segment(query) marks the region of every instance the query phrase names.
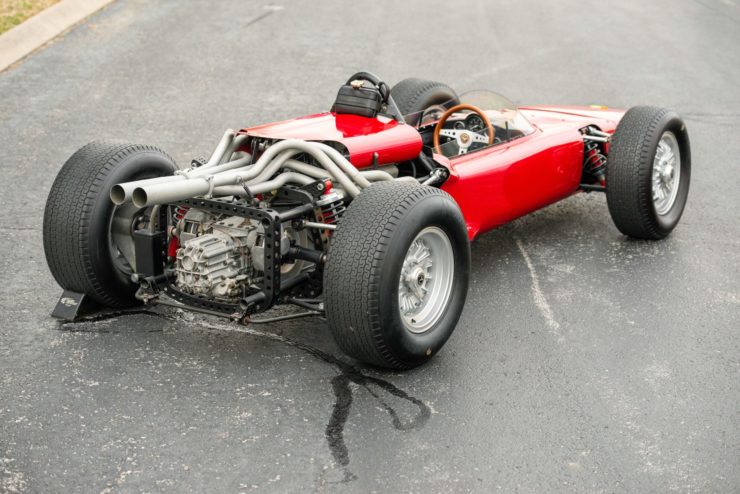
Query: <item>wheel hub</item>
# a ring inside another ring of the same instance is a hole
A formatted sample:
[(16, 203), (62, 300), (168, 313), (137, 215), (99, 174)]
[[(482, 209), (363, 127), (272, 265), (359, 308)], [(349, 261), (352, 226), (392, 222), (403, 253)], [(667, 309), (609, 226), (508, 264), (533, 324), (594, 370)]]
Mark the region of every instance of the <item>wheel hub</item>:
[(405, 295), (402, 301), (402, 310), (407, 314), (413, 314), (415, 309), (423, 303), (427, 292), (426, 287), (426, 282), (430, 278), (429, 271), (432, 266), (432, 262), (429, 249), (424, 242), (420, 240), (416, 240), (412, 245), (403, 264), (400, 288), (399, 292)]
[(136, 268), (135, 251), (133, 237), (134, 230), (145, 229), (148, 224), (148, 217), (146, 208), (139, 208), (131, 203), (123, 205), (116, 206), (111, 218), (109, 228), (109, 247), (111, 260), (118, 270), (127, 275), (131, 274)]
[(423, 285), (426, 279), (425, 275), (424, 273), (420, 273), (417, 277), (417, 285)]
[(670, 165), (666, 165), (662, 173), (662, 178), (664, 183), (668, 184), (673, 178), (674, 174), (674, 168)]

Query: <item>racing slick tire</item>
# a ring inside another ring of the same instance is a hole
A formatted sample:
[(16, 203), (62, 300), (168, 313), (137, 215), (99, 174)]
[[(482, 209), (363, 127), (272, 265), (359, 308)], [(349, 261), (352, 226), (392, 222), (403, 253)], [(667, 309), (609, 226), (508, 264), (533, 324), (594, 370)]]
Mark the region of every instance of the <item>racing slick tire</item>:
[(607, 204), (614, 223), (623, 234), (639, 239), (656, 240), (666, 237), (677, 225), (683, 212), (689, 191), (691, 168), (690, 143), (686, 127), (680, 116), (670, 109), (645, 106), (637, 106), (627, 111), (614, 132), (608, 155), (606, 182)]
[(443, 83), (414, 78), (407, 78), (396, 84), (391, 90), (391, 95), (402, 115), (407, 116), (406, 123), (416, 126), (420, 122), (421, 115), (411, 115), (420, 112), (436, 105), (440, 105), (451, 100), (455, 106), (460, 103), (459, 98), (455, 91), (451, 88)]
[(112, 141), (94, 141), (77, 150), (63, 165), (52, 186), (46, 204), (43, 223), (43, 243), (47, 262), (53, 276), (62, 288), (87, 295), (96, 302), (108, 307), (121, 308), (133, 306), (139, 303), (134, 296), (138, 287), (130, 279), (135, 267), (129, 259), (133, 261), (133, 230), (148, 222), (148, 212), (129, 203), (117, 207), (110, 199), (110, 189), (116, 184), (142, 179), (171, 175), (178, 169), (171, 157), (156, 147)]
[(470, 249), (466, 225), (459, 207), (448, 194), (436, 188), (407, 182), (388, 181), (376, 183), (365, 189), (348, 207), (332, 236), (324, 273), (324, 298), (327, 321), (336, 342), (343, 351), (355, 359), (380, 367), (395, 369), (407, 369), (423, 364), (439, 351), (453, 332), (462, 311), (467, 293), (470, 264)]

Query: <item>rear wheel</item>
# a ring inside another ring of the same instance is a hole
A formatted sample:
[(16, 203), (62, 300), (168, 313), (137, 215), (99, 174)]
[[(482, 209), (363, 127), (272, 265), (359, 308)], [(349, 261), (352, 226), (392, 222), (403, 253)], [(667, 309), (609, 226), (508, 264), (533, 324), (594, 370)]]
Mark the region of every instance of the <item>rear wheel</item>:
[(157, 147), (106, 141), (95, 141), (83, 147), (73, 154), (63, 166), (52, 185), (45, 208), (43, 227), (43, 241), (47, 262), (53, 276), (62, 288), (84, 294), (103, 305), (113, 307), (129, 307), (138, 303), (134, 296), (137, 286), (129, 280), (136, 268), (134, 251), (133, 230), (147, 226), (150, 210), (127, 203), (117, 207), (110, 199), (110, 190), (115, 184), (149, 178), (172, 175), (177, 167), (171, 158)]
[(462, 310), (467, 292), (470, 260), (469, 245), (466, 226), (458, 206), (449, 195), (438, 189), (411, 183), (381, 182), (368, 187), (354, 200), (340, 220), (331, 242), (324, 277), (325, 304), (328, 323), (335, 339), (344, 352), (361, 361), (383, 367), (399, 369), (414, 367), (425, 362), (438, 352), (453, 332)]
[[(459, 98), (455, 91), (444, 83), (415, 78), (407, 78), (396, 84), (391, 90), (391, 94), (402, 115), (406, 117), (406, 122), (411, 125), (419, 125), (425, 110), (434, 110), (436, 106), (441, 110), (440, 115), (447, 109), (460, 103)], [(445, 107), (438, 106), (449, 102)]]
[(682, 118), (670, 109), (642, 106), (627, 110), (613, 135), (608, 157), (606, 187), (607, 201), (610, 213), (615, 224), (622, 233), (636, 238), (655, 240), (665, 238), (678, 224), (686, 203), (690, 184), (691, 160), (688, 134)]

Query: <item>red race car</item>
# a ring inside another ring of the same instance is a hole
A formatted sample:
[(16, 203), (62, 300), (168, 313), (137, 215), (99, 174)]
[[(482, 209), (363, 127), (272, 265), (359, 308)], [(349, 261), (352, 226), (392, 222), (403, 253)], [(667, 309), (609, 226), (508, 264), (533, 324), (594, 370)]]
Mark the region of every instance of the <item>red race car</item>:
[[(63, 166), (50, 191), (44, 217), (44, 248), (51, 272), (65, 291), (53, 315), (73, 319), (92, 305), (123, 308), (144, 304), (165, 304), (254, 323), (315, 314), (325, 317), (338, 344), (350, 357), (385, 368), (409, 368), (427, 361), (442, 348), (456, 326), (469, 288), (470, 242), (482, 233), (580, 191), (604, 191), (612, 218), (620, 232), (635, 238), (657, 240), (667, 236), (678, 223), (687, 199), (690, 177), (690, 145), (682, 117), (667, 109), (643, 106), (623, 112), (602, 107), (519, 107), (496, 93), (480, 90), (459, 95), (442, 83), (406, 78), (391, 89), (374, 74), (358, 72), (341, 87), (331, 111), (225, 133), (209, 159), (195, 160), (181, 171), (167, 154), (153, 146), (97, 141), (80, 148)], [(291, 304), (304, 310), (275, 317), (249, 319), (277, 304)]]

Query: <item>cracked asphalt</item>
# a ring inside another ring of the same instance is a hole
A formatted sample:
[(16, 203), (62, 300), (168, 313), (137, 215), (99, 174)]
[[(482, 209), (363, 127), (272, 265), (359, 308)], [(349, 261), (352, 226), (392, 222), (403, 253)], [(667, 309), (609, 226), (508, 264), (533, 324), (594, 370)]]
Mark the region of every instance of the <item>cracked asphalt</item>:
[[(740, 488), (740, 183), (738, 176), (740, 104), (740, 2), (734, 0), (583, 2), (486, 1), (345, 3), (341, 2), (152, 2), (120, 0), (0, 75), (0, 315), (0, 492), (650, 492), (737, 492)], [(451, 341), (429, 365), (406, 373), (385, 373), (359, 367), (339, 353), (322, 321), (309, 319), (240, 328), (208, 317), (170, 311), (122, 315), (71, 325), (48, 317), (61, 291), (46, 268), (41, 241), (42, 207), (56, 172), (73, 150), (96, 138), (118, 138), (160, 145), (182, 164), (210, 151), (224, 130), (326, 110), (347, 75), (366, 68), (393, 82), (412, 76), (444, 81), (459, 90), (491, 88), (522, 104), (604, 104), (616, 107), (649, 104), (673, 107), (686, 117), (693, 150), (692, 183), (687, 210), (675, 233), (663, 242), (628, 241), (611, 223), (603, 195), (578, 195), (480, 237), (473, 245), (473, 275), (466, 308)]]

